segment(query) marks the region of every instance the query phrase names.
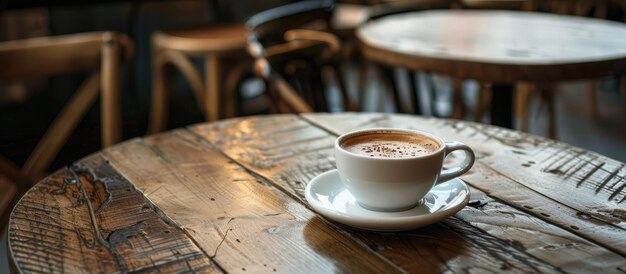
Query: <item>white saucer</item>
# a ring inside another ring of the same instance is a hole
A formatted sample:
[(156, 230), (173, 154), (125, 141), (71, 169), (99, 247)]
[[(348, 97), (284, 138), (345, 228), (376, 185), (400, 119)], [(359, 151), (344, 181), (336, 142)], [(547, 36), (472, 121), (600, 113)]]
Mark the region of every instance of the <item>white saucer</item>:
[(308, 184), (305, 190), (305, 195), (308, 202), (315, 211), (327, 218), (340, 223), (361, 229), (379, 231), (400, 231), (413, 229), (432, 224), (454, 214), (466, 206), (470, 198), (470, 191), (467, 185), (461, 180), (457, 178), (437, 185), (424, 197), (421, 204), (409, 210), (396, 212), (387, 212), (371, 211), (360, 206), (352, 195), (345, 187), (341, 181), (337, 170), (331, 170), (315, 177)]

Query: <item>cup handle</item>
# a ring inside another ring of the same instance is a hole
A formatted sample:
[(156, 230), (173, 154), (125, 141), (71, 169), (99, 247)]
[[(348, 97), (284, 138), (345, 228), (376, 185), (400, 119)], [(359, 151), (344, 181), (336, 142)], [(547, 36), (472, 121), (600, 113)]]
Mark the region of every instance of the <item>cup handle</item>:
[(469, 170), (473, 165), (475, 160), (475, 156), (473, 151), (470, 147), (463, 143), (456, 141), (452, 142), (445, 142), (446, 149), (444, 158), (448, 156), (452, 152), (458, 150), (463, 150), (465, 153), (465, 158), (461, 164), (457, 167), (454, 167), (446, 170), (442, 170), (438, 179), (437, 184), (450, 180), (463, 174)]

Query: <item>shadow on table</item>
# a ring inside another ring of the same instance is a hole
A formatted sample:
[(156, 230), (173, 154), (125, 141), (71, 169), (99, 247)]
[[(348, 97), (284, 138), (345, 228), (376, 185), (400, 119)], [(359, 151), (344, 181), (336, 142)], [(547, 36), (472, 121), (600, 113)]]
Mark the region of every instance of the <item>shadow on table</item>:
[(386, 258), (399, 267), (410, 272), (418, 271), (422, 273), (439, 273), (451, 268), (460, 263), (455, 260), (460, 257), (472, 260), (469, 252), (467, 240), (454, 231), (439, 223), (418, 229), (404, 232), (374, 232), (357, 229), (339, 224), (334, 227), (322, 218), (317, 216), (309, 220), (304, 229), (304, 238), (311, 247), (321, 254), (336, 262), (338, 269), (346, 269), (341, 266), (347, 264), (347, 261), (354, 261), (355, 257), (342, 258), (335, 255), (337, 240), (328, 235), (319, 235), (319, 227), (327, 226), (329, 230), (339, 228), (348, 232), (359, 240), (371, 250)]

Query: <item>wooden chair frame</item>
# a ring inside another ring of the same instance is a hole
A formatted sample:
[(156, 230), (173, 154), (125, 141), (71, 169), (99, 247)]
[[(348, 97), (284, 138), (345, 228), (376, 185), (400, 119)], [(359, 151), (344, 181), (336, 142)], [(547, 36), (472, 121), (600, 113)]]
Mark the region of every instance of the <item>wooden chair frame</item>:
[[(204, 114), (207, 121), (215, 121), (221, 118), (236, 116), (237, 85), (249, 70), (251, 64), (251, 60), (243, 58), (233, 66), (228, 58), (235, 58), (245, 55), (245, 34), (240, 37), (219, 37), (215, 38), (187, 37), (175, 31), (171, 32), (157, 31), (152, 36), (152, 99), (148, 129), (148, 133), (156, 133), (164, 130), (167, 126), (168, 106), (168, 100), (172, 85), (172, 74), (173, 68), (178, 69), (189, 84), (195, 96), (199, 111)], [(206, 29), (198, 29), (194, 31), (220, 31), (224, 32), (245, 30), (244, 26), (234, 25), (213, 26)], [(205, 78), (189, 59), (193, 56), (203, 58), (205, 67)], [(181, 31), (185, 33), (194, 30)]]
[[(12, 207), (20, 196), (34, 183), (42, 177), (77, 125), (96, 99), (97, 95), (101, 95), (102, 146), (107, 147), (120, 141), (122, 137), (120, 106), (119, 76), (121, 63), (133, 56), (134, 44), (129, 37), (123, 34), (114, 32), (94, 32), (88, 33), (36, 38), (4, 42), (0, 43), (0, 67), (9, 69), (0, 70), (0, 83), (12, 83), (40, 77), (51, 76), (80, 71), (93, 71), (72, 96), (54, 120), (29, 157), (23, 167), (19, 167), (0, 155), (0, 174), (17, 186), (17, 193), (7, 207)], [(0, 221), (1, 228), (5, 225), (10, 210), (3, 212)]]
[(337, 37), (331, 33), (322, 30), (305, 28), (307, 24), (321, 20), (327, 25), (333, 5), (332, 1), (303, 1), (272, 9), (253, 16), (247, 23), (248, 27), (251, 31), (248, 41), (248, 51), (255, 60), (255, 73), (265, 81), (268, 88), (268, 94), (274, 103), (273, 109), (299, 113), (316, 111), (311, 101), (317, 99), (308, 93), (310, 98), (304, 99), (308, 94), (300, 94), (272, 67), (291, 59), (315, 59), (316, 66), (323, 67), (332, 67), (341, 90), (345, 109), (350, 111), (356, 110), (356, 106), (351, 101), (347, 94), (343, 78), (338, 68), (341, 43)]

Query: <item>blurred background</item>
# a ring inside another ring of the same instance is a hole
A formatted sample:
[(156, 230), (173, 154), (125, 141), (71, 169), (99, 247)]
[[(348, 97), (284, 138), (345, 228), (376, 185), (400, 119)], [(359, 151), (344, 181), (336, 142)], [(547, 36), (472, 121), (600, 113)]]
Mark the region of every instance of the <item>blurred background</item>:
[[(359, 27), (396, 13), (436, 10), (508, 10), (583, 17), (610, 22), (617, 28), (624, 28), (626, 0), (365, 0), (361, 1), (213, 0), (78, 1), (70, 0), (46, 1), (22, 1), (0, 0), (0, 168), (0, 193), (14, 193), (16, 188), (5, 182), (10, 178), (26, 181), (28, 186), (47, 174), (102, 148), (124, 140), (201, 122), (234, 117), (272, 113), (318, 111), (332, 112), (349, 111), (405, 113), (489, 123), (552, 138), (626, 162), (626, 82), (621, 72), (591, 79), (551, 83), (550, 92), (544, 92), (542, 86), (533, 86), (522, 107), (510, 97), (505, 104), (491, 104), (501, 89), (472, 79), (463, 79), (457, 87), (462, 91), (455, 97), (455, 80), (444, 74), (437, 74), (378, 64), (367, 59), (355, 34)], [(51, 141), (35, 148), (55, 119), (63, 133), (54, 133)], [(512, 122), (498, 123), (492, 105), (504, 106), (504, 113), (513, 114)], [(295, 28), (315, 30), (310, 32), (285, 32)], [(273, 9), (300, 2), (288, 9)], [(623, 65), (626, 55), (616, 57)], [(509, 98), (515, 86), (508, 86)], [(3, 200), (0, 207), (11, 203)]]
[[(106, 146), (128, 139), (206, 121), (242, 116), (289, 112), (323, 111), (328, 112), (352, 111), (406, 113), (489, 123), (552, 138), (626, 162), (626, 81), (621, 73), (596, 78), (553, 83), (548, 94), (535, 85), (523, 106), (509, 98), (503, 111), (514, 115), (511, 123), (498, 124), (491, 99), (500, 95), (495, 87), (468, 78), (459, 83), (460, 95), (455, 99), (455, 80), (446, 75), (414, 71), (377, 64), (366, 58), (355, 33), (358, 27), (390, 14), (415, 11), (476, 9), (528, 11), (590, 18), (624, 24), (626, 1), (618, 0), (365, 0), (361, 1), (213, 0), (78, 1), (70, 0), (45, 1), (37, 0), (22, 1), (0, 0), (0, 175), (0, 193), (9, 198), (0, 200), (0, 209), (4, 209), (16, 196), (6, 194), (20, 193), (43, 176)], [(49, 142), (35, 148), (55, 119), (61, 133), (55, 133)], [(284, 10), (261, 12), (294, 3), (306, 3)], [(8, 179), (23, 181), (21, 188), (7, 183)], [(316, 30), (312, 32), (284, 32), (294, 28)], [(626, 54), (616, 59), (626, 60)]]
[[(2, 1), (0, 17), (0, 40), (5, 41), (46, 36), (52, 36), (99, 31), (116, 31), (128, 35), (135, 43), (134, 57), (121, 66), (120, 89), (124, 139), (146, 134), (151, 88), (151, 53), (150, 36), (156, 30), (181, 29), (235, 22), (243, 23), (253, 14), (265, 9), (286, 4), (287, 1), (215, 1), (179, 0), (173, 1), (97, 1), (93, 2), (71, 1)], [(18, 163), (24, 163), (35, 146), (50, 124), (88, 74), (86, 71), (71, 74), (24, 80), (0, 86), (0, 154)], [(100, 148), (100, 109), (97, 101), (81, 121), (49, 168), (55, 170)], [(187, 85), (180, 78), (171, 105), (169, 129), (203, 121), (202, 113), (188, 105), (195, 105), (193, 96)], [(203, 69), (202, 62), (195, 60), (199, 70)], [(3, 70), (11, 70), (5, 66)]]

